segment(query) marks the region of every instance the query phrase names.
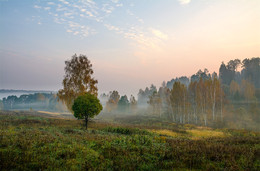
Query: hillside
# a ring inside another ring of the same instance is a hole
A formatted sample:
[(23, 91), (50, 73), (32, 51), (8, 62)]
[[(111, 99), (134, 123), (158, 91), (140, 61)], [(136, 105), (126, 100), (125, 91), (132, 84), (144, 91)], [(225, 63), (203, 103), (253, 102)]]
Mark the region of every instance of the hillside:
[(207, 170), (259, 170), (260, 166), (260, 132), (255, 132), (242, 130), (220, 129), (214, 129), (206, 127), (199, 127), (192, 125), (184, 125), (157, 121), (151, 118), (138, 118), (139, 123), (135, 118), (118, 118), (110, 121), (106, 121), (99, 119), (95, 119), (90, 122), (88, 131), (85, 129), (83, 121), (74, 119), (69, 115), (65, 115), (31, 112), (8, 112), (0, 111), (0, 170), (50, 170), (54, 169), (63, 170), (141, 170), (171, 170), (174, 168), (178, 170), (196, 170), (200, 169)]

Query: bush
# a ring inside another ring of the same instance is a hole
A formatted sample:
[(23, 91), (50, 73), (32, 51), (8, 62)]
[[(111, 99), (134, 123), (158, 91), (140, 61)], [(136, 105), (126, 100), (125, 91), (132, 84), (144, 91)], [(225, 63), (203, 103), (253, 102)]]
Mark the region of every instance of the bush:
[(127, 135), (139, 134), (140, 135), (149, 135), (152, 133), (147, 132), (149, 131), (139, 129), (137, 128), (131, 128), (115, 127), (116, 128), (112, 127), (108, 127), (101, 130), (103, 131), (113, 133), (115, 133)]

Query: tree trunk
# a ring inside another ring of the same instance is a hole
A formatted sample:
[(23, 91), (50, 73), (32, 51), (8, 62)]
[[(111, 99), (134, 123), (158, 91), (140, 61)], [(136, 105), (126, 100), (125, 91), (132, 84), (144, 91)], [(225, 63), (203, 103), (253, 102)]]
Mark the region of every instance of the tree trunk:
[(221, 112), (221, 122), (223, 122), (223, 102), (222, 91), (221, 93), (221, 108), (220, 106), (221, 110), (220, 108)]
[(85, 119), (86, 128), (87, 130), (88, 120), (88, 116), (86, 116)]
[(196, 110), (194, 105), (193, 110), (193, 120), (194, 118), (193, 123), (195, 123), (197, 124), (196, 117)]
[(204, 123), (206, 127), (207, 125), (207, 114), (205, 112), (204, 117)]
[(175, 122), (175, 116), (173, 115), (175, 115), (173, 110), (174, 110), (173, 106), (171, 104), (171, 111), (172, 117), (172, 121)]
[(216, 91), (214, 86), (213, 102), (212, 111), (213, 118), (213, 122), (215, 119), (215, 111), (216, 97)]

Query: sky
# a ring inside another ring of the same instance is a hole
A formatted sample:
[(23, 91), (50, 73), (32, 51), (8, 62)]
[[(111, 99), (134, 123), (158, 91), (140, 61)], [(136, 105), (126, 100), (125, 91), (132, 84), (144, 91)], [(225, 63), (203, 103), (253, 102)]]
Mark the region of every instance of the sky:
[(190, 76), (200, 70), (206, 68), (211, 72), (218, 72), (221, 62), (227, 62), (232, 59), (242, 59), (260, 56), (260, 0), (123, 0), (58, 0), (54, 1), (48, 0), (0, 0), (0, 89), (49, 90), (56, 91), (62, 88), (62, 81), (64, 74), (65, 61), (70, 59), (73, 54), (85, 54), (93, 65), (94, 76), (98, 81), (99, 93), (107, 92), (114, 90), (118, 90), (120, 94), (136, 95), (139, 89), (154, 84), (159, 87), (163, 81), (168, 81), (175, 77)]

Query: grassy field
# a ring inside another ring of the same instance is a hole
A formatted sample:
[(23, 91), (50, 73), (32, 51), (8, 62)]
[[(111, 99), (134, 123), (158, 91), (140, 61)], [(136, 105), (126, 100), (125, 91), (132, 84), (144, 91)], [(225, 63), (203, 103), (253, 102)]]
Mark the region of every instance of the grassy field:
[(244, 130), (214, 129), (203, 127), (199, 127), (192, 125), (181, 125), (165, 122), (160, 122), (153, 119), (146, 119), (135, 117), (116, 118), (111, 122), (100, 120), (92, 120), (89, 125), (89, 130), (85, 129), (83, 121), (74, 119), (69, 115), (64, 115), (34, 112), (6, 112), (0, 111), (0, 170), (89, 170), (198, 170), (260, 170), (260, 133)]

